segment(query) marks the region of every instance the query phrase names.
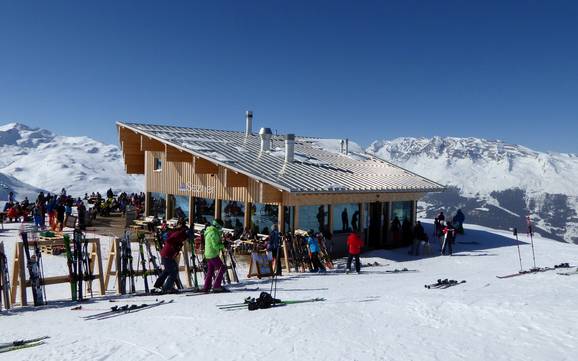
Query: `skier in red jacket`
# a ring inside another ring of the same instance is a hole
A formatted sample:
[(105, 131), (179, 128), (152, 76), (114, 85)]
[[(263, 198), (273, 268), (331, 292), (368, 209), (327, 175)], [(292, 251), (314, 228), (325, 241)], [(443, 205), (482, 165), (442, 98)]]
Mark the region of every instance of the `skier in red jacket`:
[(179, 274), (179, 267), (176, 260), (177, 255), (179, 254), (184, 243), (189, 238), (189, 232), (184, 222), (179, 222), (179, 227), (176, 231), (172, 232), (165, 242), (163, 247), (160, 253), (162, 262), (164, 269), (155, 282), (154, 287), (160, 289), (166, 293), (177, 292), (173, 285), (180, 283)]
[(348, 235), (347, 241), (348, 257), (347, 264), (347, 268), (346, 273), (351, 273), (351, 263), (354, 257), (355, 259), (355, 268), (357, 273), (360, 274), (360, 260), (359, 255), (363, 246), (363, 242), (356, 233), (353, 232)]

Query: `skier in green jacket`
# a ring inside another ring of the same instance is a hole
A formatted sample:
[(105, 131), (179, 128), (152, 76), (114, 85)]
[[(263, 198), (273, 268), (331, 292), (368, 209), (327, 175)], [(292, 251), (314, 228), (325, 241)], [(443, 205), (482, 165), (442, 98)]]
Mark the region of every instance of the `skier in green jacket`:
[(222, 230), (223, 222), (219, 219), (215, 219), (210, 226), (206, 229), (204, 234), (205, 242), (205, 250), (204, 254), (207, 261), (207, 271), (204, 285), (203, 292), (209, 292), (211, 288), (211, 282), (212, 282), (215, 270), (217, 270), (217, 275), (212, 285), (213, 292), (223, 292), (227, 290), (221, 285), (224, 276), (225, 268), (220, 256), (220, 251), (225, 248), (222, 239)]

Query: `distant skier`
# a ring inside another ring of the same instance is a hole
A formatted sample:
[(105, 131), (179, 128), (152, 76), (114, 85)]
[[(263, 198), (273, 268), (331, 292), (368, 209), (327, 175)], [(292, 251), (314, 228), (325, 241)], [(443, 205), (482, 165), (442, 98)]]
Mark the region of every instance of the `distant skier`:
[[(207, 261), (207, 271), (203, 289), (203, 292), (209, 293), (212, 284), (213, 292), (226, 292), (227, 290), (221, 286), (224, 274), (226, 270), (220, 256), (220, 251), (225, 248), (222, 239), (222, 233), (223, 221), (220, 219), (215, 219), (209, 227), (204, 231), (205, 245), (205, 258)], [(213, 283), (214, 271), (217, 271), (217, 275)]]
[(15, 197), (14, 192), (10, 191), (9, 194), (8, 202), (9, 201), (11, 203), (15, 203)]
[(178, 229), (170, 234), (166, 240), (160, 253), (161, 257), (161, 261), (164, 269), (155, 282), (154, 287), (162, 289), (162, 291), (167, 293), (176, 292), (176, 289), (174, 288), (175, 282), (180, 282), (178, 274), (179, 272), (179, 267), (177, 261), (175, 259), (182, 249), (184, 243), (188, 238), (188, 230), (184, 222), (179, 222)]
[(428, 237), (420, 221), (417, 221), (415, 227), (414, 225), (413, 234), (413, 240), (412, 247), (409, 253), (416, 256), (419, 255), (419, 250), (421, 242), (423, 242), (427, 243), (428, 241)]
[(458, 233), (462, 234), (464, 233), (463, 224), (465, 220), (465, 216), (461, 209), (458, 209), (452, 220), (452, 223)]
[(445, 217), (443, 211), (439, 211), (441, 212), (435, 217), (434, 222), (434, 227), (435, 237), (441, 238), (442, 234), (442, 230), (444, 227)]
[(322, 264), (319, 259), (319, 255), (320, 247), (314, 231), (310, 230), (308, 233), (308, 236), (306, 240), (309, 247), (310, 257), (311, 262), (313, 266), (312, 272), (316, 272), (325, 273), (326, 271), (325, 267)]
[(60, 201), (56, 207), (55, 208), (56, 217), (55, 230), (62, 231), (64, 227), (64, 223), (65, 219), (66, 209), (64, 205), (64, 201)]
[(348, 255), (346, 273), (351, 273), (351, 263), (354, 257), (355, 259), (355, 269), (358, 274), (360, 273), (360, 260), (359, 256), (361, 252), (363, 246), (363, 242), (356, 233), (353, 232), (348, 235), (347, 242)]
[(446, 227), (441, 231), (444, 235), (443, 243), (442, 244), (441, 255), (445, 255), (446, 253), (446, 247), (448, 251), (448, 255), (450, 255), (451, 256), (453, 252), (452, 245), (454, 243), (455, 237), (455, 230), (452, 225), (452, 223), (448, 221), (446, 224)]

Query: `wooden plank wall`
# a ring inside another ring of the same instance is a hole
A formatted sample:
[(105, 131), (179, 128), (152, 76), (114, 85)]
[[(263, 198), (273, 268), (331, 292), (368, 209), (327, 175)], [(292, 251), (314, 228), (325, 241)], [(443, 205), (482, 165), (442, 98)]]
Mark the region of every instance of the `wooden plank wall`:
[[(147, 151), (145, 156), (147, 173), (145, 175), (146, 192), (157, 192), (176, 195), (238, 201), (256, 203), (280, 204), (282, 200), (282, 192), (268, 185), (250, 178), (246, 182), (246, 186), (225, 187), (226, 179), (233, 177), (245, 177), (244, 175), (238, 174), (219, 166), (216, 174), (201, 174), (195, 173), (194, 160), (190, 162), (167, 162), (165, 152), (151, 152)], [(154, 171), (154, 158), (162, 159), (162, 171)], [(235, 186), (244, 182), (236, 182)]]

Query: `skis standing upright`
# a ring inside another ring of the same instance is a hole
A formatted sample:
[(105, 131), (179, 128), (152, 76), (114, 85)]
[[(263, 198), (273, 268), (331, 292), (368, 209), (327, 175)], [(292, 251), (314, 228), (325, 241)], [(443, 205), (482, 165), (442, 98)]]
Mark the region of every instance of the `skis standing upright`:
[(532, 253), (533, 257), (533, 268), (535, 269), (537, 268), (536, 265), (535, 255), (533, 239), (533, 228), (530, 216), (527, 216), (528, 234), (531, 240)]
[[(1, 289), (0, 300), (4, 300), (4, 309), (10, 309), (10, 282), (8, 264), (7, 258), (5, 254), (3, 242), (0, 242), (0, 283)], [(0, 302), (0, 309), (1, 311), (2, 302)]]
[(140, 261), (142, 268), (144, 282), (145, 290), (146, 293), (150, 293), (147, 276), (148, 278), (148, 274), (144, 252), (144, 247), (145, 237), (144, 233), (138, 233), (137, 238), (138, 236), (139, 246), (139, 255)]
[(75, 230), (73, 234), (74, 247), (74, 251), (75, 257), (77, 281), (77, 295), (78, 293), (77, 301), (83, 301), (83, 265), (82, 238), (82, 234), (79, 230)]
[(69, 273), (71, 292), (71, 297), (72, 301), (77, 301), (77, 276), (74, 270), (75, 269), (74, 262), (73, 254), (71, 245), (71, 241), (69, 235), (65, 234), (64, 237), (64, 244), (66, 253), (67, 261), (67, 265)]
[(519, 243), (518, 234), (517, 228), (514, 228), (513, 233), (516, 238), (517, 244), (517, 248), (519, 257), (520, 267), (520, 272), (524, 271), (523, 270), (521, 255), (520, 247)]
[(38, 237), (35, 231), (33, 234), (32, 232), (32, 237), (34, 248), (34, 252), (35, 254), (38, 267), (40, 279), (40, 283), (42, 290), (44, 303), (46, 303), (47, 298), (46, 295), (46, 288), (44, 285), (44, 272), (42, 258), (42, 253), (38, 244)]
[(133, 264), (133, 258), (132, 253), (130, 236), (130, 232), (126, 231), (125, 233), (126, 241), (126, 255), (128, 262), (128, 274), (130, 283), (130, 287), (131, 293), (135, 293), (136, 291), (135, 284), (135, 280), (134, 278), (135, 274)]
[(30, 254), (28, 238), (28, 233), (23, 229), (20, 234), (22, 240), (28, 269), (29, 273), (34, 303), (34, 306), (39, 306), (44, 305), (43, 292), (42, 292), (40, 271), (38, 263), (35, 255), (31, 256)]
[(195, 250), (194, 234), (193, 237), (189, 237), (188, 240), (190, 251), (190, 258), (192, 267), (191, 272), (192, 270), (193, 280), (193, 285), (195, 289), (198, 289), (199, 287), (197, 273), (198, 269), (197, 266)]

